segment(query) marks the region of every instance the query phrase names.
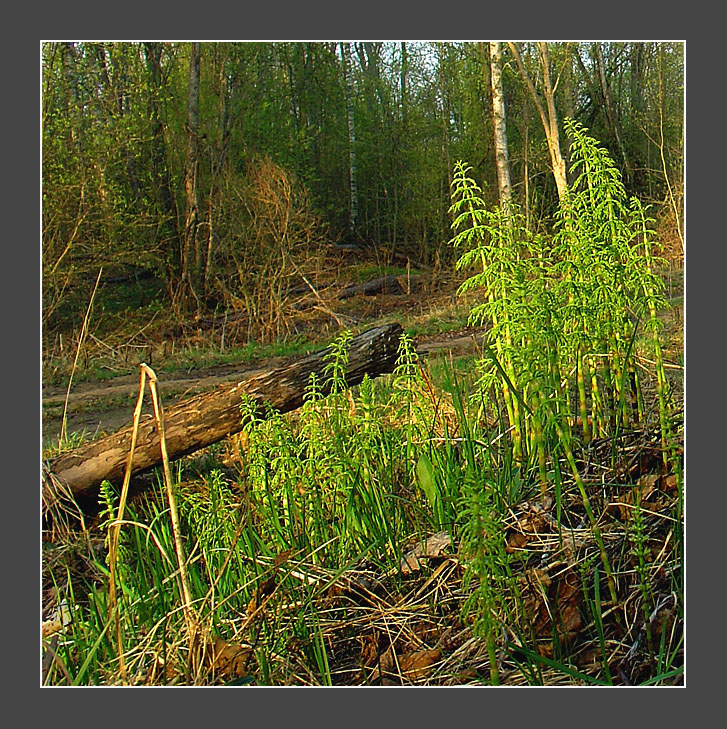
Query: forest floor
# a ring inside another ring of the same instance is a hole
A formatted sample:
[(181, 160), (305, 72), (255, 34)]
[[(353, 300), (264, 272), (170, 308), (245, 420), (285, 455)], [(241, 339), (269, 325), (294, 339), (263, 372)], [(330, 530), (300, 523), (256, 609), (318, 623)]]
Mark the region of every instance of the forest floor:
[[(574, 544), (570, 556), (554, 547), (549, 505), (515, 499), (503, 517), (508, 549), (519, 550), (536, 566), (534, 587), (522, 587), (535, 612), (534, 633), (540, 658), (515, 652), (501, 667), (503, 684), (672, 683), (682, 679), (681, 605), (675, 585), (681, 565), (673, 526), (679, 518), (674, 474), (662, 472), (652, 441), (641, 431), (632, 433), (623, 454), (628, 463), (626, 475), (603, 469), (617, 484), (599, 512), (602, 530), (619, 577), (619, 606), (602, 604), (577, 582), (592, 579), (591, 567), (575, 568), (594, 547), (586, 538), (579, 497), (571, 486), (563, 485), (561, 516), (584, 540)], [(327, 576), (331, 583), (313, 601), (321, 622), (317, 629), (331, 656), (326, 679), (311, 674), (302, 652), (308, 643), (294, 632), (288, 635), (286, 606), (303, 603), (297, 576), (289, 595), (283, 582), (268, 595), (272, 577), (250, 597), (245, 620), (225, 624), (222, 637), (213, 635), (212, 674), (200, 681), (295, 685), (342, 684), (401, 684), (458, 685), (482, 682), (493, 663), (462, 614), (469, 593), (463, 581), (462, 535), (449, 542), (442, 531), (420, 540), (430, 527), (422, 522), (409, 543), (399, 546), (406, 562), (397, 580), (366, 560)], [(66, 344), (65, 359), (54, 359), (50, 349), (44, 362), (42, 431), (44, 449), (58, 444), (64, 412), (70, 443), (100, 436), (131, 424), (139, 386), (139, 361), (153, 363), (165, 408), (198, 393), (268, 370), (330, 344), (344, 324), (356, 332), (397, 320), (412, 338), (418, 354), (435, 367), (438, 360), (453, 358), (460, 368), (483, 356), (481, 344), (485, 330), (467, 327), (467, 313), (473, 301), (456, 297), (457, 283), (424, 276), (419, 290), (333, 300), (290, 321), (292, 345), (248, 344), (243, 326), (236, 334), (225, 318), (225, 329), (191, 323), (179, 333), (170, 335), (169, 322), (134, 323), (145, 335), (131, 340), (96, 328), (69, 388), (74, 349)], [(43, 615), (55, 615), (58, 585), (69, 579), (82, 595), (86, 579), (105, 584), (94, 563), (96, 551), (87, 556), (75, 537), (56, 540), (44, 536)], [(62, 667), (84, 663), (73, 681), (124, 683), (112, 663), (91, 663), (93, 678), (85, 678), (86, 639), (68, 629), (62, 640), (55, 634), (45, 655), (44, 670), (48, 683), (72, 682)], [(666, 292), (672, 306), (661, 313), (661, 338), (667, 374), (681, 392), (684, 355), (684, 304), (680, 273), (673, 274)], [(630, 504), (643, 497), (653, 611), (641, 628), (639, 572), (632, 559)], [(272, 671), (253, 659), (256, 643), (238, 642), (254, 628), (260, 632), (279, 608), (282, 623), (271, 623), (281, 636)], [(182, 675), (172, 660), (137, 671), (133, 681), (147, 685), (193, 682)], [(550, 603), (556, 606), (575, 648), (558, 664), (553, 649), (561, 639), (547, 618)], [(218, 488), (207, 472), (198, 482), (184, 481), (183, 493), (196, 503), (194, 494)], [(95, 519), (85, 537), (103, 553), (103, 536)], [(291, 555), (281, 547), (270, 569), (277, 575)], [(344, 576), (357, 591), (359, 606), (338, 583)], [(213, 518), (237, 519), (233, 502)], [(602, 615), (600, 644), (589, 615)], [(600, 503), (602, 487), (588, 483), (593, 503)], [(336, 600), (344, 600), (348, 617), (339, 621)], [(237, 474), (238, 463), (221, 455), (219, 460)], [(64, 659), (52, 667), (53, 651), (62, 646)], [(512, 661), (540, 667), (532, 676)], [(183, 642), (181, 628), (170, 643), (171, 648)], [(64, 571), (70, 558), (78, 562), (67, 575)], [(415, 557), (418, 547), (427, 559), (426, 565)], [(133, 342), (124, 353), (119, 341)], [(309, 488), (299, 485), (302, 499)]]
[[(268, 355), (264, 346), (258, 354), (235, 357), (235, 341), (233, 337), (227, 357), (213, 344), (223, 336), (218, 325), (208, 328), (200, 348), (198, 335), (194, 349), (202, 354), (182, 363), (171, 358), (164, 362), (164, 353), (169, 351), (163, 328), (147, 333), (144, 342), (149, 342), (148, 346), (134, 345), (139, 361), (151, 363), (153, 354), (162, 398), (166, 408), (186, 398), (276, 367), (328, 344), (335, 334), (323, 311), (313, 318), (306, 312), (293, 325), (296, 331), (307, 331), (308, 335), (301, 351), (284, 356)], [(485, 330), (466, 326), (466, 306), (455, 297), (456, 283), (446, 282), (434, 288), (426, 282), (417, 293), (367, 295), (361, 294), (345, 302), (337, 302), (337, 315), (358, 330), (397, 320), (413, 337), (417, 352), (421, 356), (436, 354), (459, 356), (474, 354)], [(92, 438), (113, 432), (131, 423), (139, 385), (138, 363), (120, 362), (118, 358), (110, 365), (101, 365), (106, 371), (91, 367), (76, 374), (69, 391), (68, 377), (44, 379), (42, 391), (42, 444), (47, 447), (58, 441), (65, 412), (67, 433)], [(676, 364), (681, 361), (683, 330), (683, 298), (681, 286), (671, 290), (672, 308), (661, 315), (665, 325), (666, 357)]]

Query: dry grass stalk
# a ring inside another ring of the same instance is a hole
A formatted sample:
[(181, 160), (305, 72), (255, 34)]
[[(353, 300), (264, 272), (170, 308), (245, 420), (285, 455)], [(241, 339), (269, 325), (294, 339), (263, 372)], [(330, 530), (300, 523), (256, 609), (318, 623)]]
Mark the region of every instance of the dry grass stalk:
[(188, 633), (190, 651), (193, 650), (197, 629), (197, 622), (192, 605), (192, 597), (181, 535), (181, 529), (174, 491), (168, 454), (166, 444), (164, 425), (164, 415), (161, 401), (158, 391), (158, 382), (155, 372), (145, 364), (141, 364), (141, 368), (149, 378), (149, 385), (153, 403), (157, 428), (159, 434), (165, 482), (170, 510), (175, 548), (178, 564), (182, 591), (184, 615)]
[(181, 532), (165, 439), (163, 410), (157, 387), (158, 383), (155, 372), (143, 362), (140, 366), (140, 381), (139, 394), (134, 413), (132, 437), (123, 484), (116, 517), (110, 528), (109, 553), (110, 576), (109, 581), (109, 620), (114, 620), (115, 624), (120, 674), (124, 680), (129, 680), (125, 664), (117, 597), (117, 567), (119, 536), (127, 500), (131, 474), (131, 466), (135, 449), (146, 381), (149, 379), (149, 388), (153, 403), (157, 428), (159, 434), (167, 496), (169, 503), (173, 534), (180, 578), (183, 609), (188, 635), (190, 651), (192, 651), (197, 631), (197, 623), (192, 606), (192, 598), (181, 536)]
[(62, 419), (60, 438), (61, 442), (65, 440), (67, 435), (67, 413), (71, 387), (80, 354), (83, 347), (88, 329), (88, 325), (95, 297), (104, 267), (100, 267), (84, 319), (81, 332), (79, 338), (74, 360), (69, 378)]
[(143, 401), (146, 373), (145, 369), (141, 367), (139, 393), (133, 417), (133, 425), (132, 438), (115, 522), (111, 524), (109, 534), (109, 620), (114, 619), (119, 663), (119, 670), (123, 679), (127, 679), (117, 598), (117, 566), (119, 535), (128, 496), (132, 465)]

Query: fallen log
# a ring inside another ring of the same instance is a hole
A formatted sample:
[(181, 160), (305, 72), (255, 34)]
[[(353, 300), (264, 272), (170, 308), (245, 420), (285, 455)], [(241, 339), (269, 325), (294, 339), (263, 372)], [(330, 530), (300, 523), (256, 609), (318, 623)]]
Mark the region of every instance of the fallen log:
[[(265, 418), (268, 406), (284, 414), (303, 405), (305, 390), (311, 373), (315, 372), (323, 384), (325, 379), (324, 368), (330, 347), (291, 364), (258, 374), (181, 402), (165, 410), (165, 440), (170, 460), (174, 460), (217, 442), (242, 430), (240, 405), (244, 393), (257, 403), (260, 415)], [(61, 455), (44, 465), (46, 489), (68, 489), (74, 496), (93, 497), (97, 495), (99, 486), (105, 479), (119, 486), (123, 480), (131, 444), (133, 427), (129, 425), (110, 435)], [(367, 374), (371, 378), (394, 370), (402, 328), (396, 323), (369, 329), (349, 341), (346, 381), (349, 387), (359, 384)], [(161, 464), (160, 442), (153, 417), (149, 415), (140, 421), (131, 470), (134, 476)], [(164, 383), (160, 381), (162, 399)]]
[[(400, 294), (404, 293), (407, 286), (407, 276), (403, 275), (389, 275), (379, 278), (373, 279), (364, 283), (347, 286), (336, 295), (336, 299), (345, 300), (361, 293), (370, 296), (378, 294)], [(413, 275), (408, 278), (408, 285), (411, 291), (417, 289), (421, 284), (419, 275)]]

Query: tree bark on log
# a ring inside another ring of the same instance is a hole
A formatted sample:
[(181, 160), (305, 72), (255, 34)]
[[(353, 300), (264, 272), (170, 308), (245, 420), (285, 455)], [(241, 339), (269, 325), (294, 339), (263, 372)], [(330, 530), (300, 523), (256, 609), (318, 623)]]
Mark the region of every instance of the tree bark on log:
[[(385, 294), (399, 294), (404, 293), (407, 283), (407, 277), (404, 275), (389, 275), (379, 278), (373, 279), (364, 283), (351, 285), (340, 291), (336, 296), (337, 299), (344, 300), (362, 293), (368, 296), (372, 296), (380, 293)], [(420, 277), (416, 275), (409, 277), (409, 285), (411, 290), (418, 288), (420, 284)]]
[[(305, 390), (311, 373), (315, 372), (324, 385), (326, 357), (331, 351), (330, 347), (295, 362), (191, 398), (165, 410), (164, 415), (166, 447), (171, 461), (213, 444), (242, 430), (240, 407), (244, 393), (258, 404), (260, 416), (265, 417), (267, 406), (284, 413), (303, 405)], [(57, 481), (75, 496), (95, 497), (102, 481), (107, 480), (117, 485), (122, 482), (131, 445), (133, 428), (130, 424), (117, 432), (57, 457), (45, 465), (46, 476), (44, 488), (55, 489)], [(373, 377), (394, 371), (402, 328), (397, 323), (369, 329), (349, 341), (346, 381), (349, 387), (359, 384), (366, 375)], [(134, 476), (161, 464), (161, 448), (154, 418), (147, 416), (140, 421), (131, 470)], [(163, 399), (163, 381), (159, 385)]]

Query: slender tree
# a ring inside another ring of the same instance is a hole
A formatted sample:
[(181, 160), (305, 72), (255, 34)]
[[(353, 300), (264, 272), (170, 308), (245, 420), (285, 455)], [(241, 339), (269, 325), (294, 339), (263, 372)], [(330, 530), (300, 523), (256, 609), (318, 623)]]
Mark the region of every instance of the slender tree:
[(506, 212), (511, 202), (512, 193), (506, 127), (504, 95), (503, 96), (501, 45), (499, 42), (489, 42), (491, 72), (490, 76), (492, 92), (492, 110), (495, 154), (497, 171), (498, 188), (501, 205)]
[(631, 166), (629, 158), (624, 142), (619, 120), (617, 115), (612, 91), (607, 76), (602, 43), (598, 42), (593, 44), (592, 48), (592, 52), (595, 59), (598, 72), (604, 106), (609, 126), (616, 141), (622, 157), (624, 168), (624, 172), (627, 182), (631, 174)]
[(557, 86), (557, 79), (554, 85), (550, 75), (550, 59), (547, 44), (541, 41), (536, 44), (538, 49), (541, 74), (540, 80), (545, 103), (545, 108), (537, 92), (534, 84), (523, 62), (520, 52), (514, 43), (508, 42), (509, 47), (515, 59), (522, 77), (526, 84), (541, 119), (547, 142), (553, 174), (559, 198), (561, 200), (566, 196), (567, 186), (566, 167), (560, 145), (558, 121), (555, 104), (555, 93)]
[(402, 130), (406, 134), (407, 123), (408, 85), (408, 71), (409, 69), (407, 43), (401, 42), (400, 46), (401, 54), (400, 83), (401, 114)]
[(597, 42), (591, 44), (588, 52), (593, 71), (591, 72), (578, 51), (574, 54), (579, 68), (587, 85), (592, 106), (591, 118), (593, 123), (598, 113), (602, 111), (608, 136), (615, 142), (621, 159), (623, 163), (623, 170), (626, 181), (631, 180), (632, 168), (629, 155), (624, 142), (624, 137), (618, 117), (612, 91), (607, 72), (602, 43)]
[(216, 44), (214, 53), (216, 93), (217, 97), (217, 128), (215, 137), (208, 146), (209, 154), (210, 179), (207, 206), (207, 247), (204, 263), (203, 292), (206, 299), (210, 296), (212, 266), (214, 255), (214, 244), (217, 234), (217, 223), (222, 195), (220, 182), (227, 159), (227, 153), (231, 130), (230, 100), (231, 90), (231, 78), (228, 73), (229, 51), (229, 44)]
[(156, 198), (158, 221), (157, 226), (160, 246), (166, 253), (165, 257), (167, 281), (173, 298), (181, 271), (182, 258), (181, 251), (181, 239), (178, 228), (178, 213), (172, 187), (172, 181), (165, 137), (165, 125), (162, 110), (165, 84), (162, 71), (162, 43), (144, 43), (145, 60), (149, 77), (148, 81), (149, 93), (148, 98), (151, 123), (151, 158), (150, 162), (151, 194)]
[(450, 111), (448, 105), (448, 96), (446, 87), (445, 70), (445, 63), (446, 49), (443, 43), (437, 43), (438, 57), (438, 75), (440, 103), (439, 106), (442, 136), (441, 143), (445, 161), (448, 189), (450, 189), (452, 184), (452, 168), (450, 154), (449, 127), (449, 117)]
[(349, 235), (354, 236), (357, 227), (358, 211), (358, 188), (356, 162), (356, 137), (355, 120), (353, 99), (354, 95), (354, 86), (350, 60), (350, 46), (347, 42), (340, 44), (343, 65), (344, 79), (346, 94), (346, 111), (348, 135), (349, 157), (349, 190), (350, 194), (349, 205)]
[(191, 48), (188, 82), (186, 134), (186, 150), (184, 172), (185, 204), (185, 220), (183, 236), (183, 269), (182, 273), (183, 299), (190, 295), (197, 299), (198, 308), (200, 303), (198, 290), (202, 262), (201, 241), (197, 236), (199, 219), (198, 186), (199, 161), (198, 156), (200, 64), (200, 43), (192, 43)]

